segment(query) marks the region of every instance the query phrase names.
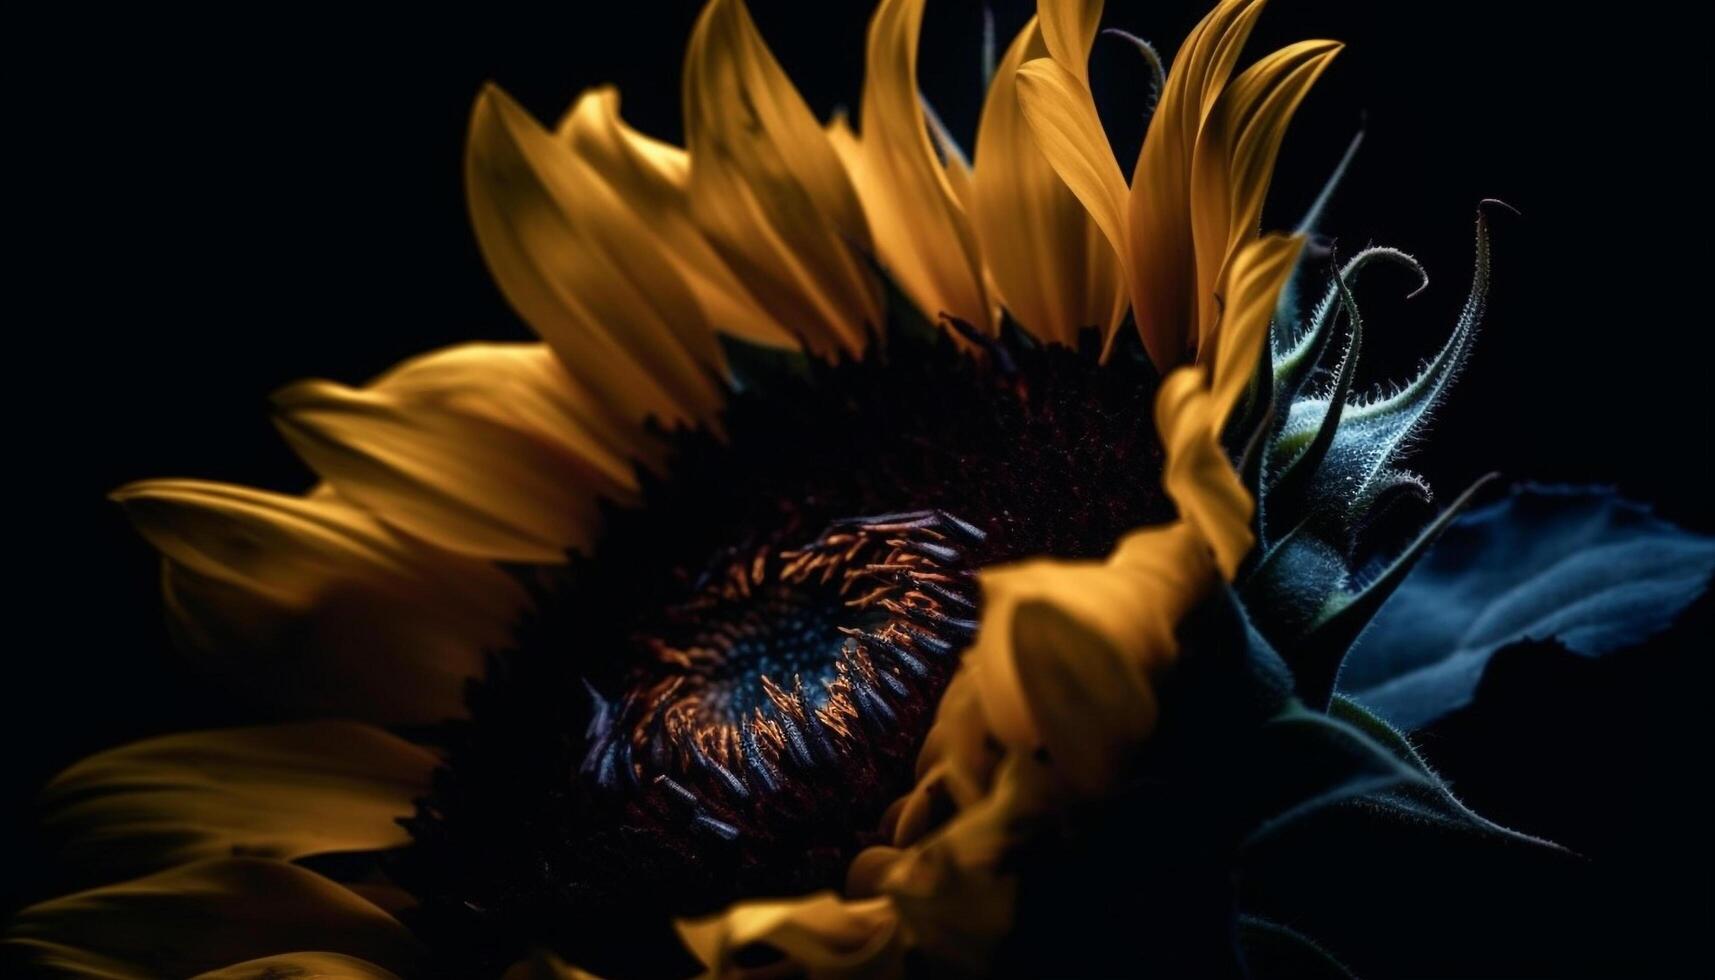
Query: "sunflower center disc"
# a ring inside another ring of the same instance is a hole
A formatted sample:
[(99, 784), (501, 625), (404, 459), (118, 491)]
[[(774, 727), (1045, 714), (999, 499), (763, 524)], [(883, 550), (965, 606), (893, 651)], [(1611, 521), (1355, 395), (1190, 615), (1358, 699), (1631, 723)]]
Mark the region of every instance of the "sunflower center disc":
[(881, 770), (910, 760), (923, 713), (936, 704), (959, 652), (975, 632), (976, 597), (969, 557), (987, 543), (985, 532), (943, 511), (923, 511), (840, 520), (803, 547), (729, 555), (699, 583), (693, 598), (667, 611), (655, 633), (637, 638), (648, 661), (635, 670), (617, 704), (600, 699), (590, 729), (593, 742), (580, 770), (604, 790), (629, 795), (635, 819), (687, 821), (705, 834), (733, 842), (748, 835), (774, 840), (825, 804), (847, 800), (854, 786), (874, 785)]

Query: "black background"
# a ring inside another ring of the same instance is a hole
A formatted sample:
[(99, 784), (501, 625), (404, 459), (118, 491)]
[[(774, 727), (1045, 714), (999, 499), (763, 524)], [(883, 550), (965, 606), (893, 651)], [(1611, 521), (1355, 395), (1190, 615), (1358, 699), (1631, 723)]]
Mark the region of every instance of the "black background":
[[(529, 336), (488, 279), (464, 217), (460, 170), (465, 121), (479, 84), (492, 78), (549, 123), (588, 85), (618, 82), (627, 119), (655, 136), (678, 138), (678, 66), (696, 3), (633, 3), (316, 12), (296, 6), (190, 16), (141, 7), (28, 26), (12, 36), (25, 72), (13, 89), (14, 241), (26, 253), (8, 329), (13, 402), (12, 618), (4, 779), (7, 903), (42, 893), (27, 801), (48, 775), (87, 752), (143, 735), (254, 718), (251, 708), (204, 688), (173, 662), (160, 618), (153, 557), (103, 495), (126, 480), (192, 475), (291, 490), (310, 480), (271, 429), (264, 396), (304, 375), (358, 383), (407, 355), (462, 340)], [(1698, 528), (1715, 526), (1707, 493), (1710, 435), (1702, 200), (1705, 162), (1690, 135), (1706, 123), (1707, 69), (1689, 56), (1689, 26), (1647, 24), (1635, 9), (1599, 21), (1476, 0), (1423, 4), (1274, 0), (1250, 49), (1317, 35), (1349, 44), (1307, 103), (1283, 151), (1267, 223), (1290, 226), (1360, 126), (1367, 140), (1323, 227), (1348, 253), (1372, 241), (1410, 250), (1431, 270), (1431, 289), (1407, 303), (1405, 275), (1381, 269), (1362, 288), (1375, 380), (1399, 376), (1438, 344), (1461, 305), (1470, 270), (1472, 217), (1479, 198), (1500, 197), (1523, 215), (1495, 214), (1496, 289), (1477, 355), (1417, 460), (1444, 495), (1490, 468), (1518, 477), (1615, 483)], [(753, 2), (754, 13), (772, 47), (818, 112), (856, 104), (868, 3)], [(921, 59), (922, 88), (969, 147), (980, 102), (978, 2), (935, 0)], [(1122, 41), (1099, 41), (1094, 71), (1123, 160), (1135, 153), (1140, 65)], [(1167, 57), (1204, 8), (1200, 3), (1111, 0), (1107, 21), (1155, 41)], [(1589, 819), (1632, 826), (1648, 801), (1610, 801)], [(995, 3), (1002, 46), (1029, 13), (1027, 2)], [(1707, 884), (1707, 844), (1682, 868)]]

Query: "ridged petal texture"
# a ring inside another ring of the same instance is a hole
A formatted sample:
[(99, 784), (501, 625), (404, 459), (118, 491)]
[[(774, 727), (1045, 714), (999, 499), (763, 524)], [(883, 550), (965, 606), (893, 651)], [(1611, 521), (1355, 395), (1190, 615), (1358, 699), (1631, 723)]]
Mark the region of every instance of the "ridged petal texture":
[(689, 190), (690, 160), (685, 150), (647, 137), (626, 126), (619, 115), (619, 93), (610, 86), (583, 93), (558, 126), (557, 133), (631, 211), (625, 226), (634, 234), (651, 239), (698, 299), (710, 324), (721, 331), (762, 344), (788, 346), (796, 343), (792, 333), (769, 315), (718, 253), (691, 216)]
[(169, 735), (109, 750), (85, 759), (55, 778), (43, 795), (46, 826), (53, 835), (66, 841), (59, 863), (83, 879), (95, 874), (124, 878), (206, 858), (239, 855), (289, 860), (330, 852), (377, 850), (404, 844), (409, 836), (395, 821), (411, 814), (414, 799), (425, 792), (438, 758), (425, 749), (378, 728), (352, 722), (316, 721)]
[(480, 669), (480, 652), (504, 641), (526, 597), (517, 583), (492, 564), (444, 552), (395, 531), (365, 511), (327, 490), (303, 497), (196, 480), (153, 480), (127, 486), (114, 494), (141, 533), (164, 557), (163, 590), (170, 623), (181, 643), (237, 687), (297, 713), (342, 715), (382, 722), (430, 722), (461, 714), (463, 681)]
[(614, 433), (636, 434), (650, 417), (669, 425), (708, 420), (719, 407), (720, 351), (691, 288), (674, 269), (662, 240), (638, 232), (631, 207), (589, 162), (546, 131), (498, 88), (485, 88), (473, 111), (466, 161), (467, 199), (476, 236), (497, 282), (521, 317), (553, 348), (577, 383), (594, 393)]
[(873, 243), (856, 190), (830, 139), (768, 50), (741, 0), (710, 0), (694, 30), (684, 68), (685, 133), (691, 161), (689, 185), (691, 211), (714, 247), (767, 311), (817, 354), (856, 353), (864, 348), (868, 330), (881, 324), (880, 293), (868, 267)]
[(560, 561), (567, 549), (588, 547), (598, 523), (597, 496), (625, 501), (636, 488), (631, 462), (587, 432), (579, 390), (554, 359), (534, 345), (475, 345), (418, 358), (360, 389), (323, 381), (302, 381), (274, 394), (279, 428), (294, 448), (340, 495), (376, 513), (397, 529), (443, 549), (477, 558), (544, 563)]
[[(971, 218), (1000, 298), (1015, 319), (1035, 336), (1073, 346), (1081, 329), (1095, 327), (1110, 335), (1124, 317), (1126, 302), (1117, 256), (1097, 224), (1043, 155), (1024, 117), (1016, 75), (1021, 64), (1048, 56), (1043, 28), (1033, 19), (1015, 38), (996, 69), (980, 118), (972, 176)], [(1091, 33), (1073, 36), (1077, 62), (1087, 59)]]
[[(1068, 43), (1048, 44), (1050, 56), (1026, 62), (1017, 72), (1021, 105), (1043, 153), (1107, 237), (1124, 268), (1134, 316), (1148, 352), (1160, 371), (1205, 358), (1221, 311), (1215, 296), (1238, 249), (1257, 236), (1261, 209), (1281, 140), (1297, 107), (1340, 47), (1329, 41), (1302, 41), (1263, 57), (1234, 80), (1232, 74), (1264, 0), (1224, 0), (1193, 31), (1174, 58), (1128, 187), (1112, 155), (1088, 86), (1084, 60)], [(1042, 22), (1064, 24), (1067, 37), (1076, 34), (1100, 5), (1083, 0), (1042, 0)]]
[(935, 317), (946, 314), (987, 332), (994, 318), (971, 222), (932, 140), (917, 84), (916, 64), (925, 0), (882, 0), (869, 26), (860, 125), (855, 151), (846, 155), (884, 267), (926, 314)]
[(6, 954), (36, 974), (135, 980), (193, 976), (258, 959), (313, 950), (320, 954), (340, 954), (343, 969), (371, 969), (353, 976), (407, 975), (425, 962), (423, 950), (409, 931), (385, 911), (328, 879), (292, 864), (255, 857), (211, 858), (124, 883), (71, 894), (21, 911), (6, 935)]

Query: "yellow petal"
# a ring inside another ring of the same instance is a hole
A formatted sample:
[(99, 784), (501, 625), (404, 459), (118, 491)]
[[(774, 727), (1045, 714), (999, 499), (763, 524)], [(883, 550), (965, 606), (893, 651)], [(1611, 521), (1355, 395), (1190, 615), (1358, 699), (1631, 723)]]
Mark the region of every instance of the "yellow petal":
[(992, 973), (994, 955), (1012, 928), (1019, 882), (1007, 869), (1006, 860), (1039, 829), (1041, 819), (1064, 800), (1065, 790), (1049, 768), (1029, 753), (1008, 752), (983, 797), (958, 811), (936, 834), (892, 862), (880, 886), (897, 908), (902, 928), (915, 948), (925, 950), (936, 964), (956, 966), (962, 975), (980, 976)]
[(1090, 50), (1097, 32), (1105, 0), (1038, 0), (1038, 18), (1048, 54), (1083, 80), (1087, 81), (1087, 63)]
[(549, 388), (557, 379), (535, 363), (479, 347), (453, 355), (429, 355), (442, 363), (417, 369), (408, 368), (363, 391), (326, 381), (301, 381), (274, 394), (278, 426), (297, 452), (344, 497), (365, 507), (390, 524), (438, 547), (479, 558), (542, 563), (562, 562), (567, 548), (589, 546), (600, 523), (597, 497), (626, 501), (636, 489), (631, 463), (601, 445), (564, 414), (566, 389)]
[(1255, 504), (1227, 457), (1218, 436), (1218, 407), (1206, 386), (1206, 374), (1201, 367), (1189, 366), (1177, 370), (1164, 381), (1157, 400), (1157, 424), (1162, 432), (1167, 458), (1162, 483), (1183, 517), (1215, 553), (1223, 575), (1230, 580), (1255, 541), (1249, 526)]
[(792, 899), (738, 903), (718, 915), (703, 919), (680, 920), (675, 924), (688, 949), (707, 967), (711, 975), (722, 978), (775, 975), (780, 971), (765, 966), (751, 971), (735, 961), (734, 954), (754, 943), (774, 948), (800, 969), (793, 973), (814, 979), (895, 976), (898, 970), (897, 917), (890, 899), (881, 898), (847, 902), (829, 891)]
[(1127, 261), (1134, 316), (1151, 357), (1162, 374), (1191, 358), (1196, 343), (1200, 308), (1211, 300), (1198, 292), (1201, 274), (1192, 233), (1192, 210), (1203, 203), (1191, 197), (1192, 159), (1205, 121), (1212, 112), (1263, 5), (1263, 0), (1223, 0), (1189, 35), (1176, 54), (1151, 121), (1133, 175), (1128, 221), (1133, 250)]
[(397, 974), (357, 958), (334, 953), (303, 952), (264, 957), (198, 975), (194, 980), (398, 980)]
[(502, 980), (601, 980), (596, 975), (566, 963), (551, 952), (536, 951), (530, 957), (515, 964), (503, 974)]
[[(1342, 46), (1330, 41), (1305, 41), (1271, 53), (1247, 69), (1223, 91), (1200, 136), (1191, 173), (1192, 224), (1196, 247), (1200, 298), (1215, 289), (1233, 252), (1256, 234), (1278, 150), (1295, 110)], [(1217, 303), (1199, 303), (1199, 350), (1206, 346), (1220, 311)]]
[(688, 48), (684, 72), (685, 131), (691, 162), (689, 185), (691, 211), (707, 238), (764, 309), (819, 355), (863, 350), (867, 326), (880, 323), (880, 295), (863, 256), (872, 251), (871, 237), (856, 192), (829, 139), (764, 44), (741, 0), (711, 0), (698, 20)]
[[(932, 821), (949, 813), (949, 805), (960, 809), (974, 805), (987, 794), (1000, 754), (989, 736), (975, 670), (963, 669), (957, 671), (945, 690), (917, 758), (917, 781), (909, 792), (892, 804), (883, 819), (882, 832), (891, 838), (894, 849), (912, 845), (933, 829)], [(862, 873), (880, 869), (854, 866), (848, 876), (848, 890), (855, 894), (874, 894), (875, 875), (864, 878)]]
[[(1096, 327), (1108, 335), (1124, 316), (1125, 300), (1117, 253), (1038, 147), (1021, 108), (1015, 75), (1022, 62), (1045, 57), (1048, 53), (1034, 21), (1026, 26), (1008, 49), (991, 82), (980, 119), (972, 178), (970, 214), (995, 285), (1013, 318), (1040, 339), (1075, 345), (1081, 328)], [(1088, 51), (1079, 51), (1080, 64)]]
[[(981, 575), (984, 600), (981, 628), (965, 659), (975, 675), (984, 713), (996, 738), (1010, 747), (1028, 751), (1044, 744), (1043, 720), (1031, 703), (1032, 673), (1046, 670), (1045, 658), (1072, 655), (1073, 642), (1062, 651), (1046, 627), (1060, 621), (1038, 610), (1020, 631), (1019, 612), (1031, 605), (1050, 605), (1082, 630), (1073, 640), (1102, 639), (1141, 679), (1171, 663), (1178, 651), (1173, 633), (1183, 615), (1202, 597), (1213, 580), (1202, 541), (1183, 524), (1132, 531), (1105, 562), (1040, 559), (986, 570)], [(1088, 736), (1119, 741), (1136, 737), (1136, 730), (1124, 726), (1092, 729)], [(1148, 701), (1140, 701), (1141, 720), (1153, 725), (1153, 711)], [(1079, 674), (1068, 668), (1059, 679)], [(1020, 642), (1032, 645), (1021, 654)]]
[(413, 800), (424, 793), (437, 760), (431, 753), (378, 728), (351, 722), (320, 721), (169, 735), (102, 752), (78, 763), (52, 780), (43, 795), (46, 827), (67, 842), (59, 857), (61, 866), (102, 873), (112, 880), (212, 857), (240, 855), (291, 860), (319, 853), (383, 849), (406, 843), (410, 837), (395, 821), (413, 812)]
[(262, 957), (309, 949), (349, 955), (402, 975), (423, 962), (423, 951), (409, 932), (389, 915), (325, 878), (288, 863), (250, 858), (227, 858), (199, 862), (121, 884), (76, 893), (23, 909), (7, 932), (5, 941), (26, 965), (38, 971), (129, 978), (188, 977)]
[(461, 713), (463, 682), (481, 670), (481, 652), (505, 641), (526, 597), (520, 586), (491, 563), (458, 557), (401, 536), (329, 492), (303, 498), (199, 480), (157, 480), (128, 485), (114, 494), (141, 533), (167, 558), (163, 586), (170, 620), (181, 643), (241, 689), (298, 712), (342, 715), (384, 722), (432, 722)]
[(1080, 78), (1056, 60), (1042, 58), (1025, 63), (1016, 74), (1019, 101), (1038, 148), (1079, 201), (1122, 259), (1131, 253), (1125, 223), (1128, 189), (1096, 110), (1090, 90)]
[(639, 234), (652, 236), (659, 242), (661, 253), (684, 279), (702, 305), (710, 323), (719, 330), (763, 344), (792, 345), (796, 340), (757, 303), (696, 225), (690, 213), (688, 192), (689, 158), (682, 149), (646, 137), (624, 124), (619, 113), (619, 94), (612, 86), (606, 86), (585, 92), (559, 125), (558, 136), (569, 145), (633, 212)]
[(1271, 316), (1303, 245), (1303, 237), (1272, 235), (1242, 246), (1228, 263), (1221, 288), (1216, 291), (1223, 312), (1206, 353), (1213, 366), (1213, 379), (1204, 366), (1184, 367), (1167, 376), (1156, 399), (1156, 419), (1167, 454), (1162, 483), (1184, 518), (1195, 526), (1214, 551), (1223, 574), (1230, 580), (1255, 542), (1250, 526), (1255, 504), (1221, 445), (1226, 422), (1259, 366)]
[(476, 235), (495, 279), (516, 310), (555, 350), (571, 375), (598, 395), (618, 426), (640, 427), (650, 417), (672, 424), (710, 419), (722, 403), (715, 375), (720, 368), (720, 351), (693, 293), (673, 267), (661, 242), (639, 227), (635, 213), (594, 168), (545, 131), (498, 88), (485, 87), (473, 109), (466, 155), (466, 195)]
[(1244, 245), (1229, 259), (1219, 291), (1221, 311), (1218, 328), (1204, 350), (1213, 366), (1212, 391), (1217, 415), (1212, 422), (1218, 438), (1232, 411), (1261, 363), (1262, 350), (1268, 335), (1268, 328), (1282, 291), (1296, 264), (1304, 243), (1304, 236), (1269, 235)]
[(1148, 664), (1129, 657), (1059, 606), (1039, 599), (1021, 603), (1014, 613), (1012, 644), (1023, 691), (1052, 766), (1080, 791), (1091, 796), (1110, 786), (1124, 763), (1154, 728), (1158, 711)]
[(925, 0), (882, 0), (869, 25), (859, 144), (862, 162), (853, 176), (883, 264), (908, 295), (932, 318), (946, 313), (982, 331), (991, 328), (991, 313), (974, 233), (933, 144), (917, 86), (916, 61)]
[[(648, 197), (662, 196), (681, 205), (689, 178), (689, 155), (684, 149), (635, 130), (619, 118), (620, 94), (615, 86), (603, 85), (583, 92), (556, 126), (556, 135), (593, 164)], [(669, 191), (680, 192), (676, 199)]]
[(423, 354), (400, 363), (368, 385), (411, 404), (424, 404), (495, 422), (554, 445), (589, 466), (617, 494), (635, 489), (635, 462), (658, 467), (665, 457), (665, 447), (659, 439), (626, 440), (633, 433), (601, 428), (606, 419), (597, 395), (576, 381), (547, 346), (539, 343), (467, 343)]

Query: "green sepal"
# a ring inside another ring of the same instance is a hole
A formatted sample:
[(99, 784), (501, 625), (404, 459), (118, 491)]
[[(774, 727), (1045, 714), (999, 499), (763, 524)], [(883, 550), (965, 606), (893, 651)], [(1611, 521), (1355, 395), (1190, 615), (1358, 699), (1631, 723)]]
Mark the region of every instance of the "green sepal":
[(1418, 431), (1451, 385), (1475, 341), (1476, 331), (1486, 307), (1490, 262), (1486, 218), (1480, 209), (1477, 218), (1475, 268), (1471, 288), (1455, 329), (1443, 347), (1418, 375), (1392, 394), (1351, 404), (1345, 411), (1343, 422), (1325, 457), (1322, 473), (1311, 488), (1306, 505), (1346, 511), (1354, 524), (1366, 512), (1384, 486), (1383, 475), (1395, 469), (1396, 460)]
[[(1308, 443), (1287, 462), (1266, 492), (1275, 511), (1288, 514), (1302, 513), (1302, 505), (1330, 447), (1334, 444), (1356, 375), (1356, 366), (1362, 350), (1363, 322), (1344, 275), (1335, 275), (1339, 296), (1349, 324), (1349, 339), (1338, 366), (1334, 384), (1327, 396), (1321, 419)], [(1280, 443), (1288, 443), (1284, 434)]]
[(1479, 478), (1432, 521), (1384, 570), (1356, 592), (1338, 594), (1299, 642), (1293, 645), (1292, 663), (1300, 698), (1319, 708), (1327, 705), (1335, 687), (1340, 667), (1351, 646), (1385, 600), (1392, 594), (1425, 551), (1483, 487), (1498, 476), (1492, 473)]
[[(1359, 130), (1352, 138), (1339, 161), (1294, 230), (1295, 235), (1316, 236), (1323, 212), (1343, 180), (1363, 140), (1363, 131)], [(1295, 325), (1299, 318), (1298, 298), (1302, 279), (1305, 273), (1303, 260), (1288, 278), (1277, 301), (1274, 319), (1276, 325)], [(1275, 333), (1271, 328), (1269, 346), (1272, 353), (1277, 348)], [(1315, 247), (1314, 243), (1304, 253), (1310, 253)]]
[(1110, 27), (1102, 30), (1102, 34), (1119, 38), (1129, 43), (1143, 60), (1150, 77), (1150, 91), (1142, 114), (1146, 123), (1152, 117), (1165, 86), (1167, 72), (1160, 54), (1150, 42), (1123, 29)]
[(1402, 733), (1358, 702), (1341, 694), (1335, 694), (1330, 701), (1328, 714), (1362, 731), (1401, 760), (1424, 774), (1427, 783), (1422, 786), (1402, 787), (1366, 802), (1370, 805), (1396, 810), (1404, 817), (1482, 832), (1532, 846), (1545, 847), (1568, 853), (1567, 849), (1556, 843), (1516, 831), (1487, 819), (1466, 806)]
[(1255, 564), (1240, 578), (1240, 592), (1267, 635), (1284, 644), (1289, 655), (1294, 651), (1290, 643), (1306, 632), (1346, 585), (1349, 575), (1345, 551), (1320, 535), (1313, 523), (1313, 516), (1302, 518), (1300, 523), (1261, 553)]
[(1276, 391), (1283, 404), (1292, 404), (1325, 355), (1334, 315), (1340, 307), (1342, 283), (1356, 283), (1359, 273), (1374, 260), (1386, 260), (1400, 264), (1416, 272), (1421, 279), (1412, 296), (1427, 286), (1427, 277), (1422, 267), (1413, 257), (1399, 250), (1385, 247), (1371, 247), (1359, 252), (1340, 269), (1312, 313), (1306, 328), (1275, 351), (1272, 368)]

